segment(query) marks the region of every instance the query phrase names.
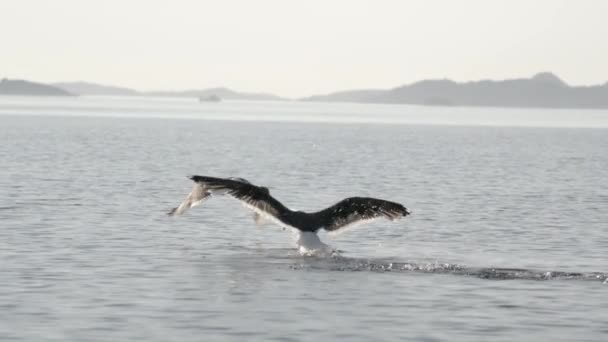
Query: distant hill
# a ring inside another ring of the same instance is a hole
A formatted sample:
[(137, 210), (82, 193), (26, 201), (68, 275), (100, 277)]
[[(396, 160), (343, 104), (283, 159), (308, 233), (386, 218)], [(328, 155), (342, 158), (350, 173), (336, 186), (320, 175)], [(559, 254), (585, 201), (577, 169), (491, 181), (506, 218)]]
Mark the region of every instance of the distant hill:
[(0, 80), (0, 95), (19, 95), (42, 96), (72, 96), (73, 94), (62, 89), (52, 86), (40, 83), (31, 82), (23, 80), (10, 80), (5, 78), (5, 79)]
[(137, 91), (132, 89), (121, 87), (103, 85), (80, 81), (75, 82), (66, 82), (54, 83), (50, 85), (57, 87), (74, 94), (83, 95), (118, 95), (125, 96), (136, 95), (140, 95)]
[(207, 88), (209, 89), (177, 91), (155, 91), (142, 93), (142, 94), (152, 96), (188, 97), (205, 98), (214, 96), (224, 100), (283, 100), (283, 98), (272, 94), (264, 93), (247, 93), (237, 92), (227, 88)]
[(532, 78), (513, 79), (498, 81), (487, 80), (459, 83), (447, 79), (439, 80), (425, 80), (395, 88), (386, 90), (359, 90), (338, 92), (326, 95), (312, 96), (301, 100), (310, 101), (377, 103), (391, 103), (452, 106), (485, 106), (510, 107), (576, 108), (608, 108), (608, 83), (602, 85), (582, 87), (571, 87), (554, 74), (547, 72), (535, 74)]

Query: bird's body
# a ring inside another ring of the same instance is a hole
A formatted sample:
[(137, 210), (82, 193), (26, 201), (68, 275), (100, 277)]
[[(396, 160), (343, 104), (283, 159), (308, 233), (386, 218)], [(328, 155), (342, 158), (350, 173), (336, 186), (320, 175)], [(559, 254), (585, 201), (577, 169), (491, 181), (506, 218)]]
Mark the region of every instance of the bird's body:
[(261, 217), (268, 218), (283, 227), (289, 227), (295, 229), (298, 233), (298, 246), (301, 253), (306, 254), (312, 250), (327, 249), (327, 245), (323, 244), (315, 233), (322, 228), (330, 232), (338, 231), (349, 225), (382, 217), (395, 220), (410, 214), (404, 206), (398, 203), (367, 197), (353, 197), (347, 198), (325, 209), (311, 213), (291, 210), (271, 196), (267, 188), (254, 185), (242, 178), (219, 178), (194, 175), (190, 177), (195, 183), (193, 190), (180, 205), (170, 211), (169, 215), (183, 214), (187, 209), (200, 204), (214, 194), (225, 194), (242, 202), (245, 206), (254, 211), (257, 223)]

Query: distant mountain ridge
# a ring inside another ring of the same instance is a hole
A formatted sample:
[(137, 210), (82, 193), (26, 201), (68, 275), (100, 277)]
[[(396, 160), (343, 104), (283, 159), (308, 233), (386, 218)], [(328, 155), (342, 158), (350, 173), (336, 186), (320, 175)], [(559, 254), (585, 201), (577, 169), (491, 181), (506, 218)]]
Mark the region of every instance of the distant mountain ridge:
[(573, 87), (567, 84), (555, 75), (549, 72), (541, 72), (530, 78), (512, 79), (499, 81), (485, 80), (460, 83), (448, 79), (434, 80), (425, 80), (387, 90), (353, 90), (313, 96), (301, 99), (305, 101), (376, 103), (410, 104), (452, 106), (480, 106), (515, 107), (572, 108), (608, 108), (608, 82), (602, 85)]
[(5, 78), (0, 80), (0, 95), (21, 95), (44, 96), (72, 96), (73, 94), (60, 88), (44, 84), (22, 80), (10, 80)]
[[(564, 108), (608, 108), (608, 82), (601, 85), (587, 86), (571, 86), (551, 72), (541, 72), (530, 78), (524, 78), (501, 80), (485, 80), (465, 82), (457, 82), (447, 79), (429, 79), (390, 89), (367, 89), (343, 91), (322, 95), (317, 95), (299, 99), (304, 101), (374, 103), (431, 105), (444, 106), (478, 106), (511, 107)], [(0, 95), (34, 95), (55, 96), (88, 95), (142, 96), (191, 97), (201, 99), (217, 98), (219, 100), (288, 100), (270, 93), (254, 93), (238, 92), (224, 87), (176, 91), (151, 91), (143, 92), (128, 88), (97, 84), (82, 81), (54, 83), (50, 85), (22, 80), (14, 80), (2, 79), (0, 83)]]

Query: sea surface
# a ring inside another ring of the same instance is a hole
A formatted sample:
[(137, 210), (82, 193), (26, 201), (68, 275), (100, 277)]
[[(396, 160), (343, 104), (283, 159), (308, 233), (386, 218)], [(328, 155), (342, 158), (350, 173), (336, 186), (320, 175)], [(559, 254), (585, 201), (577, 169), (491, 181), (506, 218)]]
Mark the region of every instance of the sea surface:
[[(0, 97), (0, 341), (325, 341), (608, 341), (608, 111), (430, 107), (418, 106), (233, 101), (201, 104), (193, 99), (88, 97), (67, 98)], [(350, 196), (374, 196), (403, 203), (413, 214), (398, 222), (379, 220), (332, 237), (321, 232), (321, 239), (341, 252), (335, 257), (303, 257), (296, 253), (293, 234), (269, 223), (256, 228), (250, 212), (230, 198), (217, 197), (179, 217), (167, 217), (166, 212), (180, 202), (191, 189), (190, 174), (242, 177), (270, 188), (271, 194), (291, 208), (315, 211)]]

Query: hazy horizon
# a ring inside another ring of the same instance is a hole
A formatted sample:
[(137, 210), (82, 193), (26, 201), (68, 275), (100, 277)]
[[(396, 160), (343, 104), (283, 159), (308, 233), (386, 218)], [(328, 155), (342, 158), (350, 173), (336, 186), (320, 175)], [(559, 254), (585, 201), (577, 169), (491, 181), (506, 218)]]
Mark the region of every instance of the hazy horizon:
[(493, 2), (474, 0), (455, 2), (427, 1), (308, 1), (304, 2), (260, 1), (175, 1), (171, 2), (141, 1), (109, 1), (92, 3), (70, 0), (45, 2), (27, 1), (0, 3), (0, 11), (5, 14), (0, 22), (2, 49), (0, 56), (0, 77), (25, 79), (48, 83), (68, 81), (85, 81), (145, 90), (224, 87), (249, 92), (267, 92), (286, 97), (298, 97), (349, 89), (372, 88), (384, 89), (424, 79), (447, 78), (460, 82), (484, 79), (505, 79), (531, 76), (540, 71), (551, 71), (571, 85), (603, 84), (608, 80), (608, 46), (605, 42), (608, 30), (604, 17), (608, 10), (608, 2), (587, 0), (579, 2), (542, 0), (531, 3), (525, 1)]

